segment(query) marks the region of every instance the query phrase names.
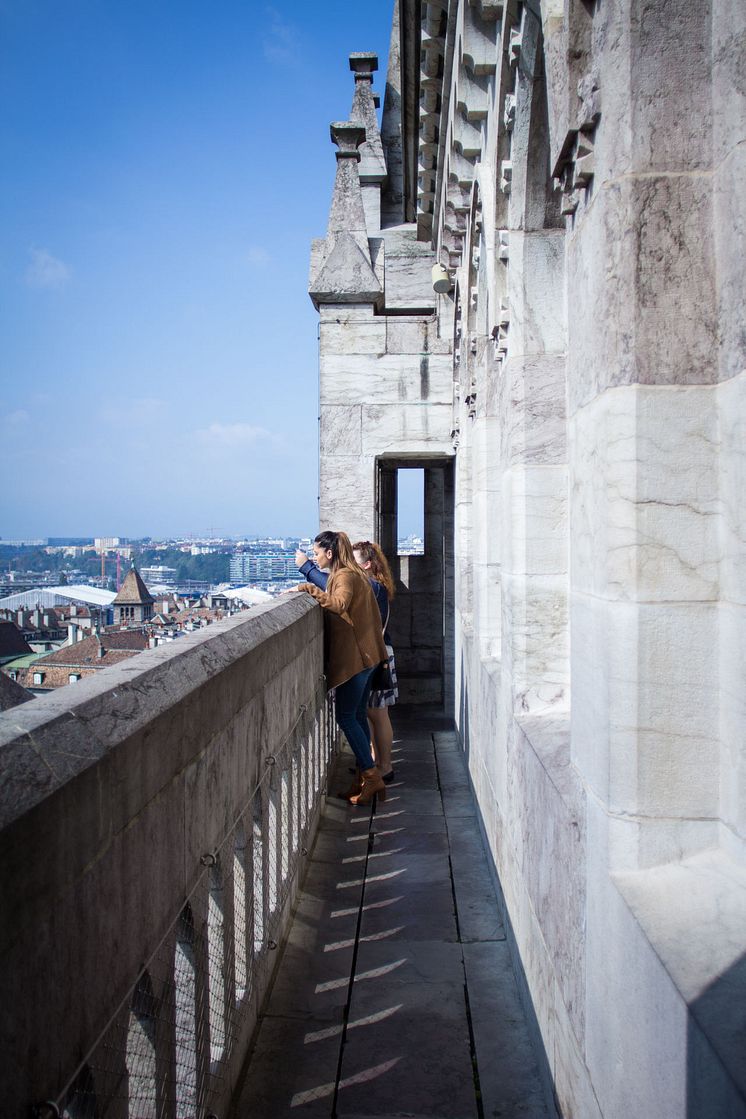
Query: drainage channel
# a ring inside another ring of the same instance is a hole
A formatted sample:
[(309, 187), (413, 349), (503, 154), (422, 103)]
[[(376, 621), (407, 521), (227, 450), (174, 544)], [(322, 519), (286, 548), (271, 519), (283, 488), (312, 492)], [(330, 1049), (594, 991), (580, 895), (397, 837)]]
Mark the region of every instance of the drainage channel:
[(374, 846), (375, 838), (374, 826), (377, 803), (377, 796), (373, 802), (370, 812), (368, 838), (362, 876), (363, 884), (361, 892), (354, 938), (354, 945), (346, 1003), (343, 1012), (343, 1025), (340, 1042), (338, 1062), (335, 1080), (335, 1084), (330, 1115), (331, 1119), (336, 1119), (338, 1099), (351, 1005), (356, 972), (362, 922), (363, 918), (369, 860)]
[[(450, 851), (450, 834), (447, 814), (444, 807), (444, 816), (449, 844), (449, 854), (448, 859), (450, 883), (458, 942), (461, 949), (461, 964), (464, 975), (464, 982), (463, 987), (466, 1017), (468, 1025), (471, 1063), (476, 1106), (478, 1119), (485, 1119), (476, 1049), (474, 1030), (469, 997), (466, 969), (462, 945), (461, 929), (455, 888), (453, 866)], [(443, 798), (437, 752), (433, 739), (433, 749), (438, 791), (443, 805)]]

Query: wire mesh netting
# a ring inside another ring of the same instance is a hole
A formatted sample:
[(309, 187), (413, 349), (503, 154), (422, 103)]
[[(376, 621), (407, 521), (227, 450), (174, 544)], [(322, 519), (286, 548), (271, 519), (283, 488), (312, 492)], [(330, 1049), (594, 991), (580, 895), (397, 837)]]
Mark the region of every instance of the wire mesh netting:
[(34, 1108), (39, 1119), (207, 1119), (223, 1104), (247, 1051), (260, 1004), (268, 988), (290, 914), (294, 888), (311, 839), (310, 830), (324, 788), (329, 761), (337, 745), (337, 731), (322, 680), (312, 710), (302, 707), (291, 733), (268, 759), (255, 788), (247, 791), (246, 804), (215, 851), (202, 855), (197, 881), (160, 944), (137, 976), (133, 975), (131, 990), (86, 1058), (57, 1098)]

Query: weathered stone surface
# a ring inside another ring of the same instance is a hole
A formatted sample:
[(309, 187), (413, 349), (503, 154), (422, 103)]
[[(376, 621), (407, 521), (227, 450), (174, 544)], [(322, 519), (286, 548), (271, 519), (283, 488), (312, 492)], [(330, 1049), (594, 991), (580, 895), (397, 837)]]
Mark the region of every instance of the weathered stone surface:
[(362, 449), (361, 410), (359, 406), (328, 406), (322, 406), (320, 421), (320, 446), (322, 455), (359, 455)]
[(501, 439), (502, 459), (506, 466), (519, 463), (550, 465), (567, 462), (567, 446), (565, 404), (565, 356), (548, 355), (525, 359), (511, 357), (506, 364), (504, 375), (499, 382), (495, 410), (501, 421)]
[[(3, 1000), (16, 1008), (0, 1056), (7, 1116), (25, 1116), (30, 1101), (55, 1098), (121, 1006), (126, 1009), (143, 964), (162, 969), (166, 940), (188, 897), (199, 937), (207, 919), (206, 858), (222, 860), (222, 873), (232, 880), (234, 832), (274, 751), (289, 770), (290, 760), (283, 752), (295, 733), (306, 736), (320, 701), (322, 654), (320, 610), (309, 600), (297, 595), (230, 619), (115, 668), (0, 717), (0, 752), (4, 779), (0, 849)], [(284, 882), (270, 922), (274, 935), (281, 938), (293, 896), (300, 857), (286, 848)], [(235, 1051), (215, 1100), (228, 1093), (236, 1078), (252, 1022), (250, 1005), (231, 1035)], [(254, 974), (253, 998), (260, 999), (270, 976), (263, 964)], [(124, 1046), (108, 1035), (106, 1061), (124, 1060)], [(29, 781), (28, 757), (36, 759), (42, 779)], [(173, 949), (162, 982), (172, 983)], [(94, 1068), (103, 1068), (100, 1050), (91, 1057)]]
[(337, 354), (346, 356), (361, 354), (381, 356), (385, 351), (387, 334), (385, 322), (356, 322), (347, 320), (339, 322), (331, 321), (322, 322), (320, 330), (321, 345), (325, 355), (333, 355)]
[(340, 404), (354, 400), (367, 404), (390, 404), (394, 411), (404, 404), (412, 402), (447, 405), (450, 413), (452, 388), (449, 358), (438, 355), (414, 355), (407, 360), (387, 354), (371, 356), (358, 354), (344, 355), (329, 354), (323, 358), (321, 372), (322, 402)]
[[(623, 384), (693, 385), (713, 383), (717, 378), (717, 327), (715, 297), (715, 262), (713, 254), (711, 181), (708, 175), (649, 176), (611, 182), (598, 192), (584, 220), (582, 252), (578, 240), (569, 245), (567, 281), (571, 304), (568, 320), (568, 406), (570, 415), (607, 388)], [(687, 334), (685, 347), (672, 345), (685, 318), (696, 322), (698, 327)]]
[(572, 440), (574, 448), (572, 533), (575, 588), (607, 597), (648, 601), (709, 601), (716, 597), (722, 551), (717, 474), (720, 443), (717, 428), (716, 397), (711, 388), (681, 387), (663, 389), (640, 386), (612, 391), (579, 412), (572, 422)]
[(363, 405), (363, 448), (370, 455), (376, 451), (382, 454), (395, 454), (405, 448), (410, 452), (434, 452), (447, 453), (450, 445), (449, 431), (450, 405), (430, 402), (426, 404), (403, 404), (393, 409), (371, 404)]
[(438, 336), (438, 320), (419, 317), (410, 319), (405, 317), (388, 317), (386, 321), (386, 347), (389, 352), (399, 355), (411, 353), (416, 354), (451, 354), (451, 339)]
[[(688, 986), (668, 949), (699, 916), (686, 903), (690, 864), (710, 849), (741, 865), (746, 834), (746, 755), (743, 744), (746, 611), (744, 460), (746, 162), (746, 8), (733, 2), (560, 3), (487, 5), (457, 0), (426, 8), (422, 36), (403, 7), (387, 126), (401, 125), (402, 215), (416, 221), (423, 254), (433, 246), (453, 285), (419, 326), (387, 316), (386, 361), (409, 371), (402, 388), (359, 363), (335, 374), (339, 406), (363, 403), (363, 455), (425, 455), (445, 426), (455, 454), (453, 546), (444, 548), (444, 577), (426, 592), (452, 594), (443, 611), (444, 694), (453, 702), (480, 816), (507, 903), (506, 938), (521, 958), (559, 1104), (565, 1114), (602, 1119), (631, 1115), (723, 1117), (744, 1114), (746, 1091), (730, 1067), (737, 1024), (717, 1008), (738, 990), (739, 966), (720, 952), (738, 939), (709, 927), (707, 897), (691, 946), (712, 939), (723, 976), (710, 975), (698, 949), (688, 954)], [(410, 584), (422, 575), (413, 559), (397, 568), (403, 584), (397, 633), (408, 689), (417, 687), (417, 653), (434, 648), (437, 609)], [(390, 311), (423, 262), (410, 243), (415, 230), (386, 228), (385, 305)], [(430, 393), (418, 396), (413, 359), (434, 353), (433, 336), (452, 347), (452, 362), (429, 363)], [(395, 551), (395, 506), (383, 481), (376, 491), (384, 545)], [(740, 886), (729, 874), (721, 878), (723, 913), (737, 912)], [(649, 916), (659, 872), (666, 903)], [(426, 550), (448, 518), (434, 511)], [(651, 895), (638, 905), (618, 875)], [(451, 805), (458, 811), (464, 787), (455, 779)]]

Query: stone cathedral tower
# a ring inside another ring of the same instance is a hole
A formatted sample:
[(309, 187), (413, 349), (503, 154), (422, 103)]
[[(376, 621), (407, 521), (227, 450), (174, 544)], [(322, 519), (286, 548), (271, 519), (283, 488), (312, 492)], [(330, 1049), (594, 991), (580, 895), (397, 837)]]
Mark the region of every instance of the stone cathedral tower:
[[(402, 588), (392, 623), (406, 698), (441, 703), (458, 723), (496, 873), (504, 891), (514, 941), (564, 1114), (582, 1119), (746, 1117), (743, 1011), (746, 988), (746, 475), (744, 468), (746, 398), (746, 5), (730, 0), (399, 0), (395, 10), (381, 126), (372, 89), (375, 55), (351, 55), (354, 89), (349, 120), (331, 125), (338, 168), (327, 234), (312, 246), (310, 292), (320, 316), (321, 524), (381, 540)], [(425, 555), (396, 557), (396, 472), (411, 465), (425, 470)]]

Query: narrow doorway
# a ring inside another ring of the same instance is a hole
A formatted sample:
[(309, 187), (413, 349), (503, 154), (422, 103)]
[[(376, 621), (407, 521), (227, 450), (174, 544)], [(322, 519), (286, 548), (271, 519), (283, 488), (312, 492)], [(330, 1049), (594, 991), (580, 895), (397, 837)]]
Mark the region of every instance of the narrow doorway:
[(453, 459), (444, 456), (437, 458), (378, 458), (377, 463), (376, 507), (377, 536), (392, 568), (397, 594), (392, 608), (390, 630), (395, 650), (401, 704), (435, 704), (452, 714), (454, 689), (453, 592), (453, 526), (454, 514)]

